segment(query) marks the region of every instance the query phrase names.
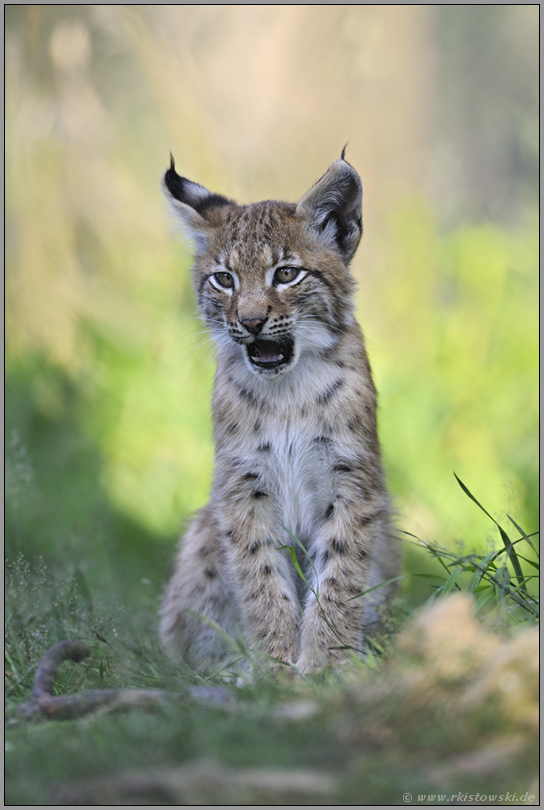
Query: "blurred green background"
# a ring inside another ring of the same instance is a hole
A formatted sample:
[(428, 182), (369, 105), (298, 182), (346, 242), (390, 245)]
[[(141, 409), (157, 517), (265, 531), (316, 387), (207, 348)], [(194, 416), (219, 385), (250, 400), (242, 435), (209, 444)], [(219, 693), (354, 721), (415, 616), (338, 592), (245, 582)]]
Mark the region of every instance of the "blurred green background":
[[(268, 5), (106, 5), (6, 5), (6, 547), (9, 560), (21, 555), (80, 573), (87, 586), (132, 597), (162, 589), (182, 523), (207, 500), (213, 461), (210, 398), (214, 369), (213, 348), (196, 316), (189, 276), (191, 246), (180, 239), (159, 188), (172, 150), (179, 172), (242, 203), (272, 197), (297, 201), (348, 145), (347, 156), (363, 179), (365, 236), (352, 266), (358, 282), (358, 307), (380, 395), (380, 434), (400, 528), (432, 542), (481, 547), (493, 541), (489, 522), (455, 484), (454, 470), (498, 520), (511, 513), (528, 532), (537, 529), (538, 229), (538, 5)], [(408, 570), (420, 564), (407, 552)]]

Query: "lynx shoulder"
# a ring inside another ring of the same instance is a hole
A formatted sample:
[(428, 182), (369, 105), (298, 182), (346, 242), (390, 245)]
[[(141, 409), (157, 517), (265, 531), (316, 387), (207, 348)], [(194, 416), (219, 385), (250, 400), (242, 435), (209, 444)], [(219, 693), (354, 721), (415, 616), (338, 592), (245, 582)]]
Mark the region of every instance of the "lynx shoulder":
[[(398, 575), (399, 557), (391, 520), (376, 425), (376, 393), (361, 332), (354, 315), (354, 283), (348, 267), (362, 235), (362, 187), (358, 173), (342, 156), (296, 205), (272, 200), (242, 206), (176, 174), (173, 158), (163, 178), (163, 189), (196, 244), (193, 278), (199, 309), (217, 345), (217, 368), (213, 398), (215, 469), (210, 501), (194, 518), (184, 537), (161, 610), (160, 634), (169, 651), (201, 669), (228, 658), (231, 651), (225, 639), (242, 631), (249, 646), (306, 673), (343, 660), (343, 645), (361, 651), (365, 632), (373, 632), (392, 587), (387, 585), (360, 599), (355, 596)], [(295, 546), (308, 584), (297, 573), (287, 546)], [(217, 633), (214, 623), (227, 632)]]

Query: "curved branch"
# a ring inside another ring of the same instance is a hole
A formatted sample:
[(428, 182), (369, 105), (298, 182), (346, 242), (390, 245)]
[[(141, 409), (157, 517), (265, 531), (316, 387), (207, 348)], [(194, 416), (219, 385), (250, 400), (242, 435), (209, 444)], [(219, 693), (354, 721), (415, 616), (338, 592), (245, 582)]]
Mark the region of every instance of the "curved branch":
[(59, 666), (67, 659), (78, 663), (90, 655), (90, 650), (78, 641), (68, 640), (56, 643), (43, 657), (37, 669), (31, 694), (29, 698), (13, 710), (12, 718), (22, 720), (52, 719), (57, 720), (72, 719), (84, 716), (96, 710), (106, 708), (110, 710), (128, 710), (134, 708), (149, 708), (165, 704), (171, 697), (176, 697), (175, 693), (150, 689), (102, 689), (85, 692), (76, 695), (54, 696), (54, 684)]

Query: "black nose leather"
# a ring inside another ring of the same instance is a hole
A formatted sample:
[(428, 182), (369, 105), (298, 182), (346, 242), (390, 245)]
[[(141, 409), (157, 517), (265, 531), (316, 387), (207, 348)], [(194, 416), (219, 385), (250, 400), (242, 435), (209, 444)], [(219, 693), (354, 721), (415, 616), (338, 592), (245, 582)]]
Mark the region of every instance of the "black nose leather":
[(266, 318), (249, 318), (245, 319), (240, 319), (240, 323), (252, 334), (256, 334), (260, 333), (266, 321)]

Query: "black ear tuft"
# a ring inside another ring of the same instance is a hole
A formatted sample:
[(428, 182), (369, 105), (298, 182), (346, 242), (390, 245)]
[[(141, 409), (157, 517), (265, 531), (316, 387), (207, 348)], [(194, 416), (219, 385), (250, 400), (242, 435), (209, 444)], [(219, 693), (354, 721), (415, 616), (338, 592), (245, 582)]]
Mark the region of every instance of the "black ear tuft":
[(178, 175), (175, 169), (175, 162), (171, 153), (170, 156), (170, 166), (164, 175), (164, 185), (173, 198), (181, 202), (186, 202), (184, 190), (184, 186), (186, 182), (185, 178)]
[[(345, 155), (348, 143), (346, 143), (343, 148), (341, 153), (341, 157), (340, 159), (344, 161), (345, 159)], [(173, 162), (173, 157), (172, 160)]]
[(202, 216), (205, 216), (205, 212), (217, 206), (231, 205), (235, 205), (234, 202), (223, 196), (209, 191), (204, 187), (177, 174), (175, 167), (175, 162), (171, 153), (170, 156), (170, 166), (164, 175), (163, 180), (164, 187), (168, 195), (174, 200), (185, 205), (189, 206)]

